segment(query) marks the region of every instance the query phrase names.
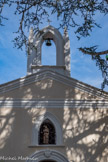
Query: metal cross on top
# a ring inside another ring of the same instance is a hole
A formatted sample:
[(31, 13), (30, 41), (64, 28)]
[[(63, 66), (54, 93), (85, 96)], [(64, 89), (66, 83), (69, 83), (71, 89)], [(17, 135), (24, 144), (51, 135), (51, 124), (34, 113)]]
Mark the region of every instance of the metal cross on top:
[(49, 19), (47, 19), (48, 24), (49, 26), (52, 21)]

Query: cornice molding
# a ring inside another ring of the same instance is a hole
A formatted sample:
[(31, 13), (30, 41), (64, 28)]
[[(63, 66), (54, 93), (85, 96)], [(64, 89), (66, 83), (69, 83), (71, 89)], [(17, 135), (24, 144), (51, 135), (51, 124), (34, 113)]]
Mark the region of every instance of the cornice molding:
[(21, 99), (17, 100), (0, 100), (0, 107), (3, 108), (108, 108), (108, 101), (106, 100), (101, 100), (103, 101), (97, 100), (37, 100), (39, 99), (35, 100), (24, 100)]
[(88, 93), (94, 96), (99, 97), (102, 99), (108, 99), (108, 93), (100, 90), (101, 89), (96, 88), (84, 83), (67, 76), (60, 74), (59, 73), (48, 70), (46, 71), (38, 72), (38, 73), (26, 76), (23, 78), (18, 79), (4, 84), (0, 85), (0, 94), (8, 92), (24, 86), (26, 86), (35, 82), (40, 81), (44, 79), (51, 79), (59, 82), (64, 84), (75, 88)]

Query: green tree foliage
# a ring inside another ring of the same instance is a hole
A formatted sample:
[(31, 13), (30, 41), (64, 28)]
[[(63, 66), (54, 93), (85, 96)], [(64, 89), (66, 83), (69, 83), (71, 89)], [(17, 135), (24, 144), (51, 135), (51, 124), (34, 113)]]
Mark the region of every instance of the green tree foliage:
[[(97, 26), (98, 28), (99, 26), (96, 22), (94, 16), (95, 18), (96, 13), (100, 12), (102, 14), (107, 15), (108, 13), (108, 0), (0, 0), (0, 25), (3, 25), (3, 20), (8, 18), (3, 16), (3, 9), (5, 9), (5, 5), (6, 6), (10, 7), (14, 5), (15, 6), (15, 10), (14, 14), (16, 15), (20, 15), (20, 18), (19, 25), (16, 38), (14, 39), (14, 43), (16, 47), (21, 49), (24, 44), (28, 45), (28, 39), (25, 33), (25, 29), (27, 28), (29, 30), (32, 26), (34, 29), (34, 33), (35, 33), (40, 30), (39, 29), (39, 25), (42, 24), (43, 21), (46, 17), (46, 19), (50, 19), (50, 15), (55, 15), (59, 21), (59, 28), (65, 28), (63, 27), (71, 28), (75, 28), (75, 33), (78, 39), (89, 36), (92, 31), (93, 28)], [(108, 66), (107, 61), (101, 58), (101, 55), (106, 54), (108, 53), (108, 50), (99, 52), (95, 52), (97, 51), (97, 46), (93, 46), (95, 47), (83, 48), (79, 48), (79, 50), (86, 54), (88, 54), (92, 56), (92, 57), (96, 62), (96, 64), (102, 72), (102, 73), (104, 80), (102, 84), (102, 90), (107, 84), (108, 86)], [(82, 21), (77, 21), (80, 19)]]

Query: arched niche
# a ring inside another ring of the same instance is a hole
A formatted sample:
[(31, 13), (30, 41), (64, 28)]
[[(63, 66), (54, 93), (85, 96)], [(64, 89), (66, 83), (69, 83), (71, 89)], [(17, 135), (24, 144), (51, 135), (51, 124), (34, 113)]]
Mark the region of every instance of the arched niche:
[(39, 134), (38, 136), (39, 140), (39, 145), (47, 145), (50, 144), (48, 145), (52, 144), (56, 144), (56, 134), (55, 127), (52, 122), (48, 119), (45, 119), (41, 125), (40, 128), (38, 135)]
[(38, 117), (38, 119), (36, 119), (36, 121), (33, 126), (32, 133), (31, 146), (39, 146), (39, 134), (40, 128), (42, 124), (45, 120), (47, 120), (52, 121), (50, 122), (54, 125), (56, 136), (56, 137), (55, 141), (56, 139), (55, 144), (56, 146), (60, 146), (63, 145), (63, 135), (62, 128), (58, 119), (52, 114), (48, 112), (46, 112), (46, 113)]
[(49, 162), (69, 162), (65, 156), (59, 152), (54, 150), (49, 150), (48, 149), (44, 150), (38, 151), (33, 154), (28, 158), (30, 159), (25, 162), (46, 162), (44, 161)]

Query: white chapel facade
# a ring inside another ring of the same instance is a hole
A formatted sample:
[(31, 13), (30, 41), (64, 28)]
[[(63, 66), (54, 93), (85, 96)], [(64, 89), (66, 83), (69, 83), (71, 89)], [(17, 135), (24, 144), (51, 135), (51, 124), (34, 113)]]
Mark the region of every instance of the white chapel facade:
[[(67, 30), (65, 28), (63, 36), (61, 34), (57, 29), (51, 26), (47, 26), (41, 30), (36, 34), (33, 33), (33, 29), (30, 30), (29, 41), (27, 68), (27, 76), (4, 84), (0, 85), (0, 157), (3, 162), (17, 161), (34, 162), (107, 162), (108, 160), (108, 93), (74, 79), (70, 75), (71, 71), (70, 62), (70, 43)], [(42, 45), (45, 40), (50, 46), (50, 41), (54, 41), (56, 48), (56, 65), (42, 65)]]

